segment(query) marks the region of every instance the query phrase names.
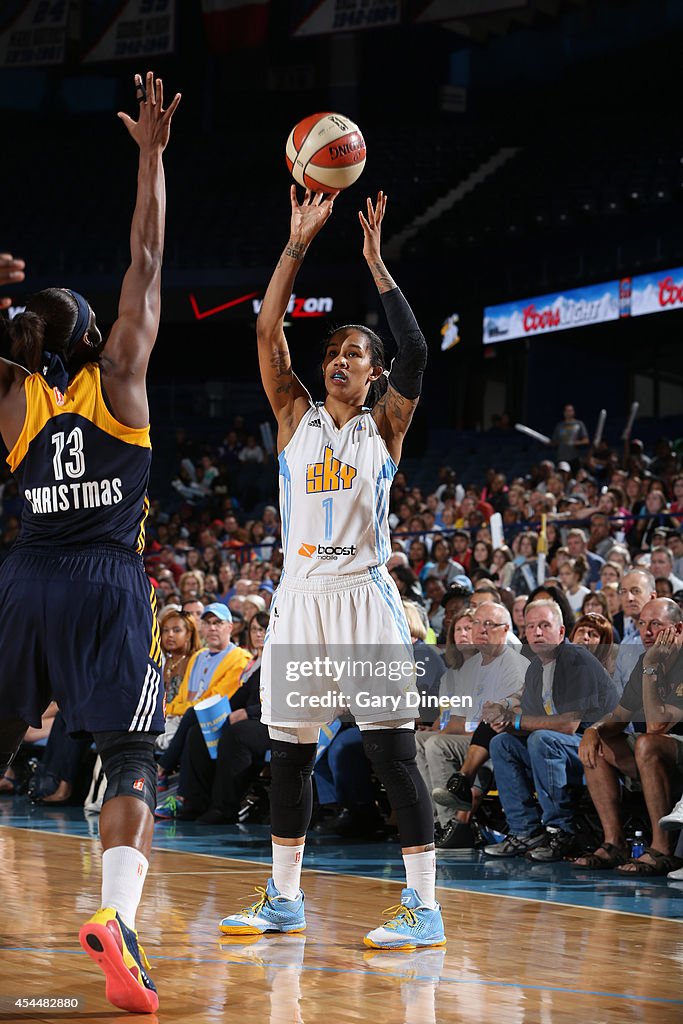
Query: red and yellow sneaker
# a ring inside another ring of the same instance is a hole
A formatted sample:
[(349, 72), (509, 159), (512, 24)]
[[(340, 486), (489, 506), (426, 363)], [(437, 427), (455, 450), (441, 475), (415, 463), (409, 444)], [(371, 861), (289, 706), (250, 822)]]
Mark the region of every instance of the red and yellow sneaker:
[(113, 908), (99, 909), (80, 929), (79, 938), (82, 948), (101, 968), (106, 978), (106, 999), (115, 1006), (133, 1013), (153, 1013), (158, 1009), (159, 1001), (156, 988), (148, 973), (150, 966), (143, 949), (139, 944), (136, 932), (127, 927)]

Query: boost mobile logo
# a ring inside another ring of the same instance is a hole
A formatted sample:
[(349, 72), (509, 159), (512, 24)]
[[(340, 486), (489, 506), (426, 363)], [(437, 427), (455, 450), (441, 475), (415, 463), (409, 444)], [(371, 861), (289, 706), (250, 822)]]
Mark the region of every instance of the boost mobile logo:
[(345, 556), (355, 556), (357, 552), (356, 545), (344, 546), (336, 546), (320, 544), (312, 544), (302, 543), (299, 549), (298, 554), (304, 557), (319, 560), (336, 560), (340, 557)]

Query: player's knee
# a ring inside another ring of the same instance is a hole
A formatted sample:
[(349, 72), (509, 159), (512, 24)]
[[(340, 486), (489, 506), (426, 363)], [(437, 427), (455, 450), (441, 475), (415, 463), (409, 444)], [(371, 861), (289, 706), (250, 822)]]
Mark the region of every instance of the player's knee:
[(109, 732), (95, 734), (94, 739), (107, 781), (103, 804), (116, 797), (124, 796), (133, 797), (140, 800), (148, 806), (153, 814), (156, 803), (156, 786), (157, 770), (154, 754), (155, 736), (148, 733)]
[(272, 739), (271, 748), (271, 800), (286, 808), (295, 808), (300, 805), (304, 795), (304, 791), (311, 777), (315, 761), (317, 744), (296, 744)]
[(418, 802), (420, 794), (419, 775), (415, 759), (416, 755), (415, 733), (402, 730), (388, 729), (364, 732), (363, 737), (364, 750), (377, 776), (384, 786), (391, 804), (395, 810), (415, 806)]

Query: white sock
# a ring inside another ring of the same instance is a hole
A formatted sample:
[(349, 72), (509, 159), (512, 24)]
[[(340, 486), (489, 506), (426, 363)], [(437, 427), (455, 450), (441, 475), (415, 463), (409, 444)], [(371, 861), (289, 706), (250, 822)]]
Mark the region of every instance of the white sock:
[(299, 893), (304, 848), (304, 844), (297, 846), (288, 846), (272, 843), (273, 864), (273, 882), (280, 894), (291, 900), (296, 899)]
[(435, 888), (436, 862), (435, 850), (410, 854), (404, 854), (403, 858), (406, 872), (406, 886), (416, 891), (422, 904), (432, 909), (436, 909)]
[(149, 863), (142, 853), (134, 848), (126, 846), (117, 846), (103, 852), (102, 861), (102, 907), (112, 907), (118, 912), (123, 921), (129, 928), (134, 929), (137, 909), (140, 901)]

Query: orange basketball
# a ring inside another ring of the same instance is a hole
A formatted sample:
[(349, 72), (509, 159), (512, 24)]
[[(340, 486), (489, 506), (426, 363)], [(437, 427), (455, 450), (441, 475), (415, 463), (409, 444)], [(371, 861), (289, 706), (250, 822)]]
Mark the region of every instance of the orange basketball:
[(345, 116), (335, 113), (317, 113), (301, 120), (292, 130), (286, 143), (286, 160), (288, 168), (297, 183), (314, 191), (328, 192), (346, 188), (358, 179), (365, 165), (366, 147), (362, 134), (358, 126)]

